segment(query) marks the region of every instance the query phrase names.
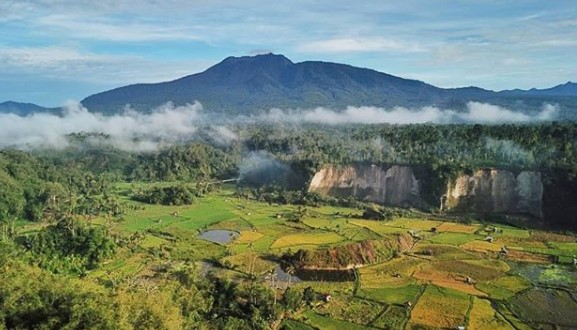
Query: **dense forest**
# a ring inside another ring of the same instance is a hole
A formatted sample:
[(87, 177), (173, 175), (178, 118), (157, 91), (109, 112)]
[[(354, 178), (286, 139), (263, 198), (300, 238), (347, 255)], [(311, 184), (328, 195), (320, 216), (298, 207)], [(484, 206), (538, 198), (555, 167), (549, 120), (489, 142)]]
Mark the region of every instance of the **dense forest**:
[[(306, 183), (322, 164), (408, 164), (421, 166), (439, 187), (456, 174), (484, 167), (540, 170), (547, 184), (559, 186), (557, 203), (573, 204), (577, 185), (577, 123), (552, 123), (544, 124), (483, 126), (479, 125), (411, 125), (289, 126), (281, 127), (263, 124), (233, 127), (238, 139), (226, 145), (214, 145), (199, 140), (161, 148), (155, 152), (135, 153), (118, 150), (104, 143), (109, 137), (103, 135), (75, 134), (68, 137), (69, 146), (58, 150), (0, 150), (0, 270), (0, 324), (9, 329), (29, 328), (62, 329), (91, 328), (95, 329), (140, 328), (266, 328), (282, 314), (295, 309), (303, 299), (303, 292), (285, 291), (282, 300), (277, 304), (270, 289), (255, 283), (247, 285), (214, 278), (207, 280), (191, 265), (184, 267), (167, 264), (160, 279), (147, 291), (133, 290), (134, 284), (127, 279), (110, 278), (105, 284), (88, 287), (78, 280), (115, 254), (134, 248), (138, 235), (124, 236), (105, 224), (91, 225), (92, 218), (105, 217), (109, 223), (120, 221), (126, 210), (135, 206), (112, 193), (118, 183), (165, 182), (164, 186), (150, 190), (128, 189), (127, 198), (147, 203), (171, 205), (190, 204), (210, 190), (209, 186), (224, 179), (237, 179), (245, 188), (237, 192), (270, 202), (315, 205), (323, 202), (322, 196), (306, 192)], [(20, 233), (15, 229), (22, 221), (40, 224), (36, 231)]]

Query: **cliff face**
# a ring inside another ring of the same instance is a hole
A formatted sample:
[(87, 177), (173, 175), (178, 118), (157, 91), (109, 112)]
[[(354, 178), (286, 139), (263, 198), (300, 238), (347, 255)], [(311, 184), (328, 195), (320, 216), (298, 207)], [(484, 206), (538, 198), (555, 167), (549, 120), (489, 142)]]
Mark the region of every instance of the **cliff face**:
[(461, 175), (455, 181), (448, 184), (444, 209), (468, 212), (491, 213), (520, 213), (529, 214), (538, 217), (542, 217), (543, 185), (540, 172), (528, 171), (522, 171), (516, 177), (511, 171), (492, 169), (477, 170), (473, 175)]
[(393, 166), (389, 168), (383, 168), (375, 165), (369, 166), (358, 166), (333, 167), (329, 166), (324, 168), (317, 172), (310, 183), (309, 190), (323, 194), (338, 197), (344, 197), (353, 196), (362, 200), (386, 205), (407, 207), (412, 206), (420, 207), (423, 203), (420, 194), (420, 185), (413, 172), (412, 168), (408, 166)]
[[(543, 208), (544, 188), (540, 172), (531, 171), (523, 171), (516, 175), (512, 171), (493, 169), (477, 170), (473, 175), (461, 175), (453, 181), (448, 183), (441, 207), (445, 210), (453, 210), (459, 212), (486, 213), (527, 214), (541, 218), (543, 217)], [(407, 207), (427, 207), (425, 200), (432, 201), (439, 199), (424, 198), (423, 188), (426, 184), (431, 185), (427, 177), (416, 178), (413, 167), (409, 166), (393, 166), (386, 168), (378, 166), (358, 165), (341, 167), (327, 166), (317, 172), (310, 183), (309, 190), (325, 195), (337, 197), (347, 197), (352, 196), (358, 199), (383, 205)]]

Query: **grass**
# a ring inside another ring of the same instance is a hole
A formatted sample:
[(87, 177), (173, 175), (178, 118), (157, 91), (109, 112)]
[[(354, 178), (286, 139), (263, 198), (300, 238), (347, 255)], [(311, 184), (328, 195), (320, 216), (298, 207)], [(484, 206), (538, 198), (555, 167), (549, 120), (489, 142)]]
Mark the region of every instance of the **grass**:
[[(132, 232), (139, 231), (151, 228), (159, 229), (171, 226), (177, 228), (196, 230), (203, 228), (211, 224), (235, 218), (235, 216), (230, 210), (230, 204), (218, 196), (208, 196), (197, 200), (196, 204), (185, 206), (175, 206), (153, 205), (134, 203), (132, 204), (142, 207), (143, 209), (136, 210), (126, 215), (117, 227), (124, 232)], [(173, 215), (176, 211), (178, 215)]]
[(417, 303), (412, 309), (409, 323), (412, 325), (419, 325), (437, 328), (449, 328), (454, 329), (458, 326), (465, 325), (465, 319), (470, 303), (469, 295), (456, 291), (439, 287), (433, 285), (429, 285), (419, 299)]
[(326, 315), (332, 318), (363, 325), (368, 325), (383, 311), (385, 307), (384, 305), (367, 300), (353, 297), (349, 295), (337, 294), (333, 294), (330, 302), (322, 304), (315, 309), (316, 312), (322, 315)]
[[(319, 293), (331, 293), (335, 299), (312, 310), (305, 308), (303, 315), (309, 320), (285, 320), (283, 326), (294, 329), (365, 329), (374, 326), (382, 329), (423, 328), (453, 328), (468, 321), (468, 329), (509, 329), (506, 319), (518, 329), (527, 328), (526, 322), (537, 328), (556, 323), (570, 327), (577, 327), (572, 318), (577, 305), (565, 291), (538, 289), (534, 286), (564, 287), (573, 290), (577, 282), (577, 275), (569, 265), (551, 265), (552, 256), (559, 256), (561, 262), (570, 263), (572, 255), (577, 254), (577, 236), (531, 231), (500, 225), (504, 233), (488, 233), (496, 239), (494, 243), (485, 242), (478, 224), (471, 225), (431, 220), (403, 218), (392, 221), (361, 220), (350, 215), (359, 215), (359, 210), (339, 207), (308, 207), (302, 223), (288, 222), (288, 215), (297, 210), (299, 206), (275, 205), (231, 197), (231, 190), (223, 190), (198, 199), (192, 206), (146, 205), (128, 200), (127, 194), (119, 197), (137, 208), (127, 211), (123, 221), (113, 224), (113, 230), (125, 235), (138, 231), (145, 235), (134, 251), (122, 247), (114, 258), (89, 274), (89, 278), (107, 280), (156, 275), (154, 268), (161, 265), (208, 260), (219, 260), (234, 269), (214, 268), (215, 275), (244, 283), (247, 272), (260, 275), (276, 266), (272, 260), (287, 250), (314, 249), (386, 237), (414, 230), (423, 237), (412, 248), (385, 262), (358, 268), (358, 286), (352, 281), (341, 282), (311, 281), (294, 282), (290, 285), (300, 291), (309, 286)], [(238, 231), (241, 235), (227, 246), (197, 239), (198, 231), (205, 229), (225, 229)], [(42, 228), (42, 224), (17, 222), (18, 231), (31, 233)], [(504, 244), (510, 252), (506, 259), (499, 259), (498, 253)], [(413, 309), (409, 311), (401, 306), (406, 301), (413, 301)], [(95, 218), (93, 225), (108, 223), (105, 218)], [(118, 190), (130, 191), (131, 185), (119, 185)], [(475, 281), (474, 286), (465, 282), (467, 275)], [(434, 227), (438, 230), (434, 235), (430, 230)]]
[(290, 330), (315, 330), (314, 328), (310, 327), (310, 326), (292, 319), (285, 319), (281, 324), (281, 329)]
[(498, 227), (504, 231), (499, 235), (502, 236), (506, 236), (520, 238), (530, 238), (531, 235), (529, 230), (507, 227)]
[(312, 311), (308, 311), (304, 313), (304, 317), (307, 319), (307, 323), (314, 327), (318, 329), (329, 330), (340, 330), (344, 329), (351, 330), (359, 330), (374, 329), (374, 328), (353, 323), (335, 319), (327, 316), (320, 315)]
[(372, 325), (378, 327), (382, 329), (392, 329), (390, 330), (399, 329), (403, 329), (408, 319), (407, 311), (404, 307), (396, 306), (390, 306), (385, 313), (382, 314), (379, 318), (374, 321)]
[(322, 282), (312, 281), (303, 281), (292, 284), (292, 287), (296, 289), (301, 291), (310, 286), (314, 289), (315, 292), (329, 293), (332, 294), (337, 293), (341, 293), (352, 294), (354, 285), (354, 282), (350, 281), (336, 282), (330, 282), (326, 281)]
[(252, 231), (253, 229), (249, 222), (248, 222), (241, 218), (225, 221), (215, 223), (209, 226), (207, 229), (217, 229), (237, 231), (241, 232), (242, 231)]
[(143, 248), (147, 249), (149, 248), (158, 247), (164, 244), (169, 243), (164, 239), (156, 236), (150, 235), (146, 235), (145, 238), (138, 244)]

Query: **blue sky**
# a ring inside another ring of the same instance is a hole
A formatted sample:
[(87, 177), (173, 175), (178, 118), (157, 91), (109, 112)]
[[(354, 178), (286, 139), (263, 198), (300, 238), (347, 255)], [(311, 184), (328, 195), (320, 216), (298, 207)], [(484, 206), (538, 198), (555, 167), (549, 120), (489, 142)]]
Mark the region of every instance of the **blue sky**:
[(450, 0), (357, 1), (343, 0), (321, 1), (191, 0), (0, 0), (0, 101), (11, 100), (57, 106), (68, 100), (79, 100), (91, 94), (132, 83), (165, 81), (202, 71), (229, 56), (239, 56), (268, 52), (283, 54), (294, 61), (319, 60), (343, 63), (369, 68), (403, 77), (417, 79), (442, 87), (476, 86), (496, 90), (515, 88), (542, 88), (577, 80), (577, 6), (574, 1), (512, 0)]

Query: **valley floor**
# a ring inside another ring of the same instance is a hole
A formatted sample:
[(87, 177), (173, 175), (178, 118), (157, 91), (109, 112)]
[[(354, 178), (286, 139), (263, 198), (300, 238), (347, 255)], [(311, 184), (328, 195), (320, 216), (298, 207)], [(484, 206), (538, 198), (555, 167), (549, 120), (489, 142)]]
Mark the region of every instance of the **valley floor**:
[[(194, 262), (198, 275), (209, 273), (239, 283), (257, 281), (272, 288), (279, 300), (287, 286), (302, 292), (310, 287), (316, 293), (316, 299), (285, 316), (283, 322), (272, 325), (289, 329), (432, 329), (446, 328), (487, 329), (577, 328), (577, 268), (572, 263), (577, 251), (576, 235), (522, 229), (499, 224), (450, 222), (431, 215), (415, 214), (414, 218), (408, 217), (385, 221), (366, 220), (361, 218), (362, 210), (331, 206), (309, 207), (286, 205), (271, 205), (263, 202), (235, 197), (233, 189), (225, 187), (199, 199), (192, 206), (161, 206), (128, 202), (138, 206), (119, 221), (103, 218), (92, 219), (93, 224), (109, 223), (119, 232), (128, 235), (139, 232), (138, 249), (120, 250), (115, 257), (87, 275), (83, 280), (97, 283), (113, 278), (152, 279), (164, 266)], [(283, 264), (283, 268), (279, 267), (283, 254), (300, 250), (313, 250), (334, 248), (356, 242), (379, 240), (408, 233), (415, 238), (413, 244), (387, 261), (365, 265), (355, 265), (346, 273), (354, 276), (324, 276), (311, 277)], [(227, 230), (216, 235), (232, 235), (218, 243), (200, 239), (198, 233), (212, 230)], [(26, 225), (18, 229), (23, 233), (38, 230), (38, 226)], [(297, 213), (301, 215), (297, 222), (292, 215)]]

